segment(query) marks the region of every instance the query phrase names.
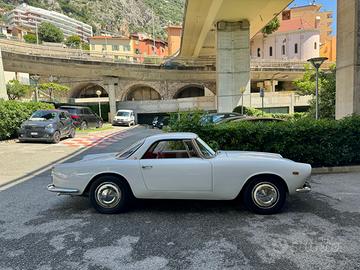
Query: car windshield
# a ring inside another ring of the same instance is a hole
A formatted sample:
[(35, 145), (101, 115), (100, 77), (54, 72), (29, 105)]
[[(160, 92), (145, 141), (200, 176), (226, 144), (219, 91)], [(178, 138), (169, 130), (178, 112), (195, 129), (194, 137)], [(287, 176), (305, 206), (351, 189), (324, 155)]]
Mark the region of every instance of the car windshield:
[(211, 158), (215, 156), (216, 155), (215, 151), (200, 138), (198, 137), (196, 140), (200, 150), (205, 157), (207, 158)]
[(122, 152), (120, 152), (117, 156), (118, 159), (127, 159), (129, 157), (140, 148), (143, 143), (144, 143), (145, 139), (139, 141), (131, 146), (127, 149)]
[(55, 118), (57, 115), (57, 113), (56, 112), (46, 111), (35, 111), (31, 116), (29, 120), (34, 121), (45, 121), (55, 119)]
[(74, 108), (62, 107), (60, 107), (60, 109), (68, 111), (70, 114), (77, 114), (78, 113), (78, 109)]
[(126, 117), (128, 117), (130, 114), (130, 112), (120, 111), (118, 111), (117, 114), (117, 116)]

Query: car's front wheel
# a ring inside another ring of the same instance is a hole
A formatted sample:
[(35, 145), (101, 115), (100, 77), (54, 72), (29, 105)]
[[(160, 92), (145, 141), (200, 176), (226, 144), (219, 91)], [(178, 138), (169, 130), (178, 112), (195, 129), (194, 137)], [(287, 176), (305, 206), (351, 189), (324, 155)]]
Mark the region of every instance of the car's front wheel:
[(260, 176), (253, 179), (245, 188), (243, 195), (243, 199), (244, 203), (248, 209), (258, 214), (265, 214), (263, 215), (274, 214), (280, 212), (284, 205), (286, 200), (286, 188), (282, 182), (275, 177), (267, 176)]
[(93, 182), (90, 188), (90, 201), (92, 205), (98, 212), (106, 214), (111, 214), (123, 212), (127, 210), (129, 206), (131, 198), (131, 192), (128, 187), (124, 181), (114, 176), (101, 176)]
[(70, 132), (68, 137), (70, 138), (74, 138), (75, 136), (75, 128), (71, 128)]
[(61, 138), (61, 135), (59, 131), (55, 131), (55, 132), (52, 137), (52, 142), (56, 144), (60, 142)]

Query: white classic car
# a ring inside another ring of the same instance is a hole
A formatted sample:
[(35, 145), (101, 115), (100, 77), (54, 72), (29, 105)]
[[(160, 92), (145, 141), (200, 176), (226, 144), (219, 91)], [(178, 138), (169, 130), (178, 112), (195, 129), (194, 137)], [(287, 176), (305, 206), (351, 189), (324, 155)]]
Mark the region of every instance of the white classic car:
[(121, 153), (115, 153), (88, 155), (81, 160), (76, 162), (56, 165), (52, 171), (53, 183), (48, 186), (49, 191), (61, 194), (89, 196), (91, 203), (96, 210), (102, 213), (115, 213), (125, 211), (133, 198), (162, 199), (232, 200), (239, 197), (249, 209), (256, 213), (263, 214), (272, 214), (280, 211), (285, 203), (286, 195), (298, 192), (305, 193), (311, 190), (308, 180), (311, 174), (311, 165), (299, 163), (283, 158), (278, 154), (255, 152), (233, 151), (214, 151), (194, 133), (164, 133), (146, 138), (136, 143)]

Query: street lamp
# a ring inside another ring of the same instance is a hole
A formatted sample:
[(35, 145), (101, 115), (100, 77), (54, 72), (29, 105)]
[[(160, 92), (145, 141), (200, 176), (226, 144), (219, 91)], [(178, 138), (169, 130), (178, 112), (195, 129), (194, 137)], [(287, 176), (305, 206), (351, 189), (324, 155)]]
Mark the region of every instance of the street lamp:
[(317, 58), (313, 58), (306, 60), (311, 63), (316, 70), (316, 94), (315, 92), (316, 98), (316, 120), (320, 119), (319, 118), (319, 69), (324, 62), (325, 61), (329, 59), (326, 57), (315, 57)]
[(35, 83), (35, 100), (37, 103), (39, 98), (38, 91), (38, 81), (40, 80), (40, 76), (35, 74), (35, 75), (30, 76), (30, 79), (34, 81)]
[(100, 96), (102, 93), (102, 91), (98, 90), (97, 89), (96, 93), (98, 97), (98, 101), (99, 113), (100, 119), (102, 117), (101, 114), (102, 114), (101, 111)]

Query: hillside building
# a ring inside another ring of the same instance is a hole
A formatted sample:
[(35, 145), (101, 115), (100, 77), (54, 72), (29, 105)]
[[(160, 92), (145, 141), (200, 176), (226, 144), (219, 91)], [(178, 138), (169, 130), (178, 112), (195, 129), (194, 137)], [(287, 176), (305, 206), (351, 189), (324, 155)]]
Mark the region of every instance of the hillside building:
[(8, 24), (12, 27), (19, 27), (28, 29), (35, 33), (38, 26), (43, 22), (47, 22), (51, 23), (62, 30), (65, 38), (74, 35), (78, 35), (83, 41), (87, 41), (92, 35), (92, 26), (79, 21), (60, 13), (39, 8), (27, 5), (28, 4), (23, 3), (11, 11), (5, 14), (5, 18)]
[(294, 18), (294, 19), (283, 21), (279, 29), (271, 35), (265, 35), (262, 33), (257, 34), (251, 41), (251, 58), (254, 59), (290, 60), (306, 61), (310, 58), (319, 57), (320, 49), (320, 34), (319, 30), (314, 28), (301, 18)]
[(312, 4), (310, 5), (294, 7), (285, 10), (279, 15), (279, 19), (281, 24), (289, 20), (300, 19), (304, 21), (314, 29), (318, 29), (320, 32), (320, 56), (328, 57), (329, 61), (336, 62), (336, 39), (333, 35), (332, 31), (333, 13), (332, 11), (323, 11), (321, 5), (317, 4)]
[(120, 37), (106, 36), (94, 36), (89, 38), (90, 48), (90, 52), (92, 56), (99, 57), (112, 57), (116, 60), (121, 61), (133, 61), (133, 52), (131, 44), (131, 40), (127, 37), (119, 36)]
[(135, 54), (140, 56), (142, 60), (141, 62), (142, 62), (146, 59), (144, 58), (159, 57), (164, 57), (168, 55), (168, 45), (166, 41), (161, 40), (157, 39), (154, 42), (154, 39), (144, 34), (139, 33), (135, 33), (130, 35), (130, 38), (132, 41), (133, 50)]
[(181, 42), (182, 30), (182, 26), (169, 26), (167, 27), (168, 37), (168, 54), (169, 56), (173, 55), (177, 53), (180, 47)]

